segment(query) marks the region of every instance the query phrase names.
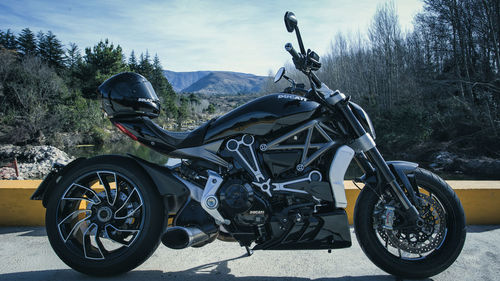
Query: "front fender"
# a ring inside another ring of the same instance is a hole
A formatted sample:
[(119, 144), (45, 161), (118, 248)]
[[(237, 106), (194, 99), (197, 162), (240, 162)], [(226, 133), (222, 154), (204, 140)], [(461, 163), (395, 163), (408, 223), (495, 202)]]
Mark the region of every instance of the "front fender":
[[(414, 186), (416, 186), (414, 182), (414, 178), (412, 175), (417, 168), (418, 168), (418, 164), (416, 163), (404, 161), (385, 161), (395, 176), (398, 181), (399, 182), (403, 183), (404, 187), (408, 190), (414, 190)], [(367, 184), (371, 188), (382, 192), (382, 187), (386, 185), (381, 183), (381, 177), (375, 173), (369, 176), (365, 175), (361, 177), (366, 187)]]
[(417, 188), (415, 182), (409, 182), (415, 180), (414, 176), (412, 175), (418, 167), (417, 163), (402, 161), (388, 161), (386, 162), (393, 172), (398, 180), (403, 184), (405, 188), (409, 191), (411, 199), (415, 200), (415, 193), (411, 191)]

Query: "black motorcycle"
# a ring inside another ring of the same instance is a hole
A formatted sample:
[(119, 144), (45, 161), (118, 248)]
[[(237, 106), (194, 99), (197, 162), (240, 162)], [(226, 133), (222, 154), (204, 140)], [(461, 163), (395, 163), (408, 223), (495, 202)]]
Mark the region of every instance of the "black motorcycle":
[[(112, 275), (132, 270), (150, 257), (161, 241), (165, 246), (175, 249), (203, 246), (217, 239), (238, 242), (250, 255), (256, 250), (328, 250), (352, 246), (346, 210), (347, 202), (344, 187), (344, 175), (353, 157), (364, 174), (356, 182), (364, 186), (357, 200), (354, 213), (354, 229), (361, 248), (372, 262), (385, 271), (396, 276), (415, 278), (432, 276), (448, 268), (460, 254), (466, 237), (464, 212), (458, 197), (445, 181), (414, 163), (399, 161), (385, 161), (376, 147), (374, 128), (366, 112), (341, 92), (331, 90), (313, 73), (321, 67), (319, 56), (311, 50), (305, 50), (294, 13), (286, 12), (284, 22), (289, 33), (295, 31), (300, 49), (298, 54), (289, 42), (284, 48), (292, 55), (295, 67), (309, 78), (311, 88), (307, 90), (293, 82), (286, 93), (272, 94), (258, 98), (202, 125), (193, 131), (177, 133), (166, 131), (152, 121), (160, 112), (159, 100), (149, 81), (136, 73), (121, 73), (110, 78), (99, 87), (104, 110), (113, 124), (130, 138), (171, 157), (167, 165), (161, 166), (133, 156), (103, 155), (87, 159), (79, 158), (65, 166), (56, 165), (31, 198), (42, 201), (46, 209), (46, 227), (49, 240), (56, 254), (73, 269), (92, 275)], [(282, 67), (275, 77), (276, 82), (286, 76)]]

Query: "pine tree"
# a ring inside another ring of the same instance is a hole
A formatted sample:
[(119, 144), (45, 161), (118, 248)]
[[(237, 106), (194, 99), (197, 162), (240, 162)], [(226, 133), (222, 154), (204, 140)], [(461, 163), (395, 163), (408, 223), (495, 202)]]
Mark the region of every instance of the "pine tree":
[(70, 42), (69, 44), (69, 48), (66, 49), (67, 54), (66, 55), (66, 64), (69, 69), (73, 69), (77, 67), (82, 61), (82, 56), (81, 56), (79, 47), (74, 43)]
[(153, 67), (150, 61), (150, 56), (148, 50), (146, 50), (146, 54), (144, 55), (141, 53), (140, 59), (138, 67), (138, 72), (142, 75), (146, 77), (151, 77), (153, 72)]
[(32, 56), (36, 55), (37, 51), (37, 45), (35, 35), (29, 28), (24, 28), (19, 35), (17, 39), (18, 51), (25, 56), (28, 55)]
[(133, 72), (137, 72), (138, 70), (138, 65), (134, 50), (132, 50), (128, 61), (128, 65), (131, 71)]
[(153, 61), (151, 78), (150, 82), (152, 83), (153, 87), (159, 96), (162, 101), (162, 105), (168, 117), (173, 117), (177, 116), (178, 108), (175, 103), (176, 98), (176, 94), (173, 89), (171, 85), (166, 78), (163, 73), (163, 69), (161, 63), (157, 54), (155, 54)]
[(112, 42), (110, 44), (107, 38), (105, 41), (101, 41), (91, 49), (92, 48), (86, 48), (82, 66), (79, 75), (82, 82), (82, 94), (88, 98), (97, 98), (96, 90), (99, 85), (111, 76), (128, 70), (122, 50), (122, 49), (119, 45), (115, 47)]
[(66, 49), (66, 66), (68, 70), (69, 79), (70, 87), (75, 88), (77, 84), (78, 78), (79, 67), (81, 66), (82, 62), (82, 57), (80, 53), (80, 50), (76, 44), (77, 43), (69, 43), (69, 48)]
[(52, 67), (56, 69), (62, 69), (64, 66), (64, 53), (63, 46), (53, 33), (50, 31), (46, 34), (40, 31), (37, 36), (38, 42), (38, 53), (41, 59), (45, 61)]
[(12, 50), (16, 50), (17, 48), (17, 44), (15, 35), (12, 33), (10, 29), (8, 29), (7, 32), (0, 31), (0, 46), (1, 44), (4, 48)]

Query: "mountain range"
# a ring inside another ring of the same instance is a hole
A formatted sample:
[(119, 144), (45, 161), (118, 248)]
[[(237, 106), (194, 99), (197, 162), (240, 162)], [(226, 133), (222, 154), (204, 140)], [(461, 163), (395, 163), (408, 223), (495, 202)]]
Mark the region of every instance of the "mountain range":
[(267, 78), (268, 77), (250, 74), (226, 71), (207, 71), (177, 72), (164, 70), (164, 74), (176, 92), (187, 93), (198, 93), (211, 95), (214, 94), (239, 94), (256, 93), (260, 91)]

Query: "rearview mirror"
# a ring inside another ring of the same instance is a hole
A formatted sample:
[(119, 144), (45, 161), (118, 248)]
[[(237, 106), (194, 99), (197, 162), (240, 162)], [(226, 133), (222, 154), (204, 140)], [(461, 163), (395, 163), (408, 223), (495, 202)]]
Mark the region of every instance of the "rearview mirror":
[(274, 79), (274, 83), (276, 83), (281, 80), (282, 76), (283, 77), (285, 73), (285, 68), (283, 67), (281, 67), (277, 72), (275, 75)]
[(287, 31), (291, 33), (292, 32), (294, 31), (297, 25), (297, 19), (294, 14), (293, 12), (286, 12), (284, 18), (285, 24)]

